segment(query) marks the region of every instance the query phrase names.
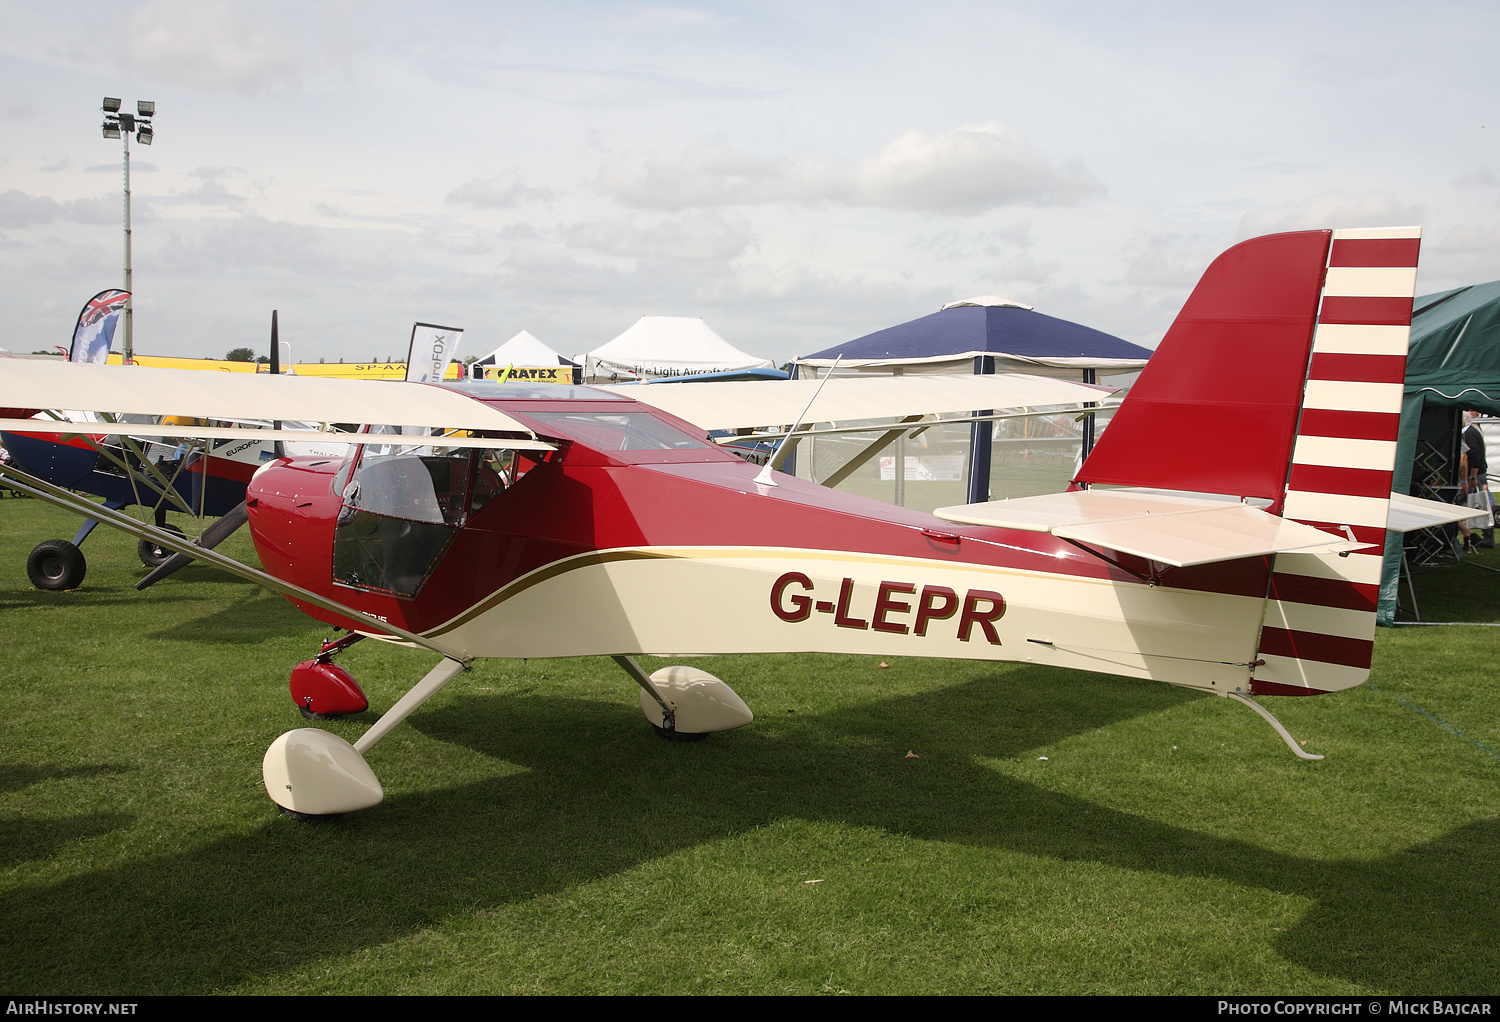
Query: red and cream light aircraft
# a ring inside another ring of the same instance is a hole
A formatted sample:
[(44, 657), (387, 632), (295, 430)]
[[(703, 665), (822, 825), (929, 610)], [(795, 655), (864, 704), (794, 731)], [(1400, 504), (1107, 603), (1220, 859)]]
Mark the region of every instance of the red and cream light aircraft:
[(1451, 520), (1469, 513), (1389, 493), (1420, 234), (1416, 227), (1287, 233), (1246, 241), (1212, 263), (1067, 493), (918, 512), (865, 499), (746, 463), (711, 440), (705, 429), (899, 416), (893, 431), (923, 428), (939, 413), (1098, 401), (1101, 392), (1061, 381), (1011, 377), (839, 380), (815, 397), (813, 382), (620, 387), (380, 384), (201, 374), (168, 388), (155, 370), (0, 361), (0, 404), (253, 419), (382, 423), (341, 437), (348, 456), (280, 458), (258, 470), (247, 491), (249, 520), (263, 572), (74, 497), (14, 469), (0, 468), (5, 483), (271, 586), (312, 616), (349, 632), (292, 673), (293, 696), (308, 715), (359, 712), (367, 704), (356, 683), (329, 660), (342, 646), (365, 636), (422, 647), (443, 658), (353, 745), (318, 728), (290, 731), (271, 744), (262, 769), (269, 797), (295, 814), (332, 815), (377, 804), (383, 791), (363, 754), (475, 659), (611, 655), (640, 686), (643, 712), (664, 737), (698, 737), (750, 723), (751, 711), (724, 682), (689, 666), (645, 674), (631, 656), (813, 651), (1021, 661), (1151, 679), (1240, 699), (1269, 719), (1296, 753), (1310, 759), (1251, 695), (1311, 695), (1355, 687), (1368, 677), (1382, 552), (1395, 500), (1405, 528)]

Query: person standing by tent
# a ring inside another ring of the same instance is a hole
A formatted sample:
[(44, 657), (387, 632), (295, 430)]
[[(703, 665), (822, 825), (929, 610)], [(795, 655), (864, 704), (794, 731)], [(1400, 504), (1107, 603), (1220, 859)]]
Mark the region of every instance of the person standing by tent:
[(1481, 531), (1483, 538), (1476, 544), (1483, 548), (1494, 548), (1493, 507), (1487, 484), (1487, 461), (1484, 438), (1477, 424), (1478, 412), (1471, 409), (1464, 412), (1466, 425), (1462, 435), (1461, 465), (1462, 469), (1461, 493), (1468, 495), (1467, 503), (1472, 507), (1484, 508), (1484, 517), (1488, 527), (1478, 530), (1464, 529), (1466, 546), (1476, 545), (1470, 532)]

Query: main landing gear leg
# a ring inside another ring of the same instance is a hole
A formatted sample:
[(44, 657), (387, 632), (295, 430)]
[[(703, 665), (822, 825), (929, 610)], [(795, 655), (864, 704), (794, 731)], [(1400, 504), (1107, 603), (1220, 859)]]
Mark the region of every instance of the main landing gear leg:
[(611, 658), (642, 687), (641, 703), (642, 711), (659, 736), (674, 741), (700, 741), (713, 732), (730, 730), (751, 723), (754, 714), (732, 689), (720, 679), (697, 668), (678, 666), (664, 668), (648, 676), (631, 656), (617, 655)]
[(1302, 749), (1285, 728), (1271, 713), (1259, 704), (1239, 692), (1226, 692), (1225, 695), (1250, 707), (1266, 720), (1276, 731), (1293, 753), (1302, 759), (1312, 761), (1322, 760), (1325, 756), (1308, 753)]
[(353, 745), (330, 733), (316, 729), (301, 729), (288, 732), (272, 743), (263, 760), (263, 780), (269, 797), (284, 809), (298, 816), (329, 816), (371, 807), (383, 799), (383, 789), (362, 754), (467, 667), (469, 663), (447, 656), (393, 706)]

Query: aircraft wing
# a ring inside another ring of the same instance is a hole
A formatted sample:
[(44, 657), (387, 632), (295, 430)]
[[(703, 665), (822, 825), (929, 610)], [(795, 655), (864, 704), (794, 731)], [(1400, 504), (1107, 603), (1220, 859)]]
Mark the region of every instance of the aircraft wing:
[(1073, 541), (1102, 547), (1180, 567), (1279, 553), (1341, 553), (1369, 546), (1232, 501), (1118, 490), (1088, 490), (936, 509), (935, 516), (950, 521), (1049, 533)]
[[(513, 433), (529, 439), (499, 441), (455, 437), (447, 445), (550, 449), (519, 421), (492, 407), (446, 388), (418, 384), (217, 372), (0, 358), (0, 407), (83, 410), (91, 412), (192, 418), (370, 424)], [(83, 433), (120, 432), (191, 438), (244, 437), (247, 431), (240, 428), (156, 425), (115, 428), (95, 421)], [(257, 439), (314, 440), (321, 442), (364, 442), (367, 438), (315, 429), (254, 430)], [(59, 432), (60, 422), (44, 419), (0, 419), (0, 429), (13, 432)]]
[(828, 380), (804, 418), (800, 418), (821, 381), (809, 380), (613, 385), (599, 387), (651, 405), (708, 430), (727, 430), (812, 422), (837, 422), (965, 413), (987, 409), (1011, 409), (1056, 406), (1075, 407), (1087, 402), (1098, 403), (1115, 391), (1111, 388), (1030, 375), (999, 374), (991, 375), (915, 375), (895, 377), (837, 378)]

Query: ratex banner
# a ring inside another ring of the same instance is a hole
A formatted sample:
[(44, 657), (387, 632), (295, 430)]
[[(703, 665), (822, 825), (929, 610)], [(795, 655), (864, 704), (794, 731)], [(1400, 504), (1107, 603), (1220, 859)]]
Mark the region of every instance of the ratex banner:
[(447, 366), (455, 354), (463, 333), (463, 329), (420, 323), (415, 323), (413, 329), (407, 364), (406, 380), (412, 382), (440, 382), (445, 378)]
[(108, 359), (114, 334), (124, 307), (130, 296), (129, 292), (116, 289), (108, 289), (97, 294), (87, 302), (79, 314), (69, 352), (69, 361), (102, 364)]

